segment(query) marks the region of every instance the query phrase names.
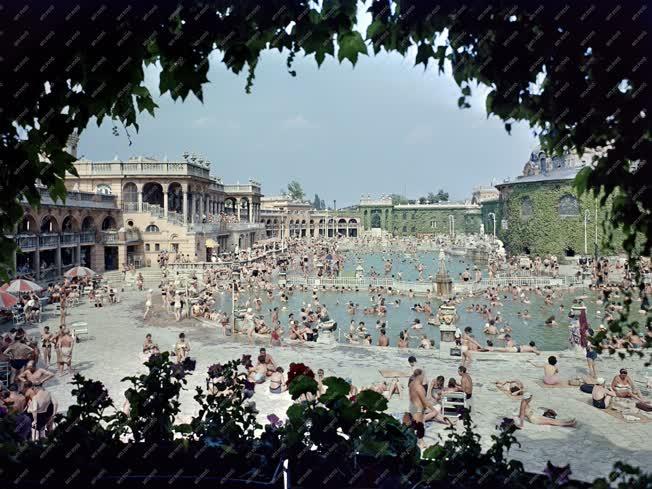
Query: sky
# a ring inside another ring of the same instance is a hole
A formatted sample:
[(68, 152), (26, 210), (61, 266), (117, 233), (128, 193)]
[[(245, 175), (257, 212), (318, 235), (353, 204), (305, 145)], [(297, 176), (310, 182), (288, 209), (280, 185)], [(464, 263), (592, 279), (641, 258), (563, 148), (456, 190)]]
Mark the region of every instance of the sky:
[[(381, 52), (378, 56), (361, 56), (356, 66), (329, 57), (319, 69), (313, 57), (296, 58), (293, 68), (298, 74), (292, 78), (286, 67), (286, 54), (265, 53), (257, 68), (252, 93), (245, 94), (246, 73), (235, 75), (224, 68), (217, 52), (208, 76), (211, 83), (204, 86), (204, 104), (191, 95), (184, 101), (173, 102), (168, 95), (155, 98), (159, 106), (154, 119), (146, 113), (139, 115), (140, 132), (130, 129), (132, 146), (120, 126), (118, 136), (113, 135), (111, 122), (98, 127), (92, 123), (81, 136), (78, 156), (93, 160), (127, 159), (139, 155), (180, 160), (183, 152), (193, 152), (210, 159), (212, 173), (228, 183), (245, 182), (251, 178), (262, 183), (262, 193), (276, 196), (294, 179), (301, 183), (310, 201), (316, 192), (330, 207), (335, 199), (338, 207), (356, 204), (362, 194), (376, 196), (393, 193), (415, 198), (443, 189), (456, 201), (470, 198), (473, 187), (495, 183), (520, 174), (537, 139), (526, 124), (513, 124), (511, 136), (505, 131), (503, 123), (495, 117), (487, 118), (484, 99), (489, 90), (484, 87), (474, 88), (470, 109), (458, 109), (457, 102), (460, 91), (449, 72), (439, 76), (436, 66), (415, 67), (413, 52), (405, 58)], [(155, 66), (146, 70), (146, 83), (153, 95), (158, 93), (158, 72)]]

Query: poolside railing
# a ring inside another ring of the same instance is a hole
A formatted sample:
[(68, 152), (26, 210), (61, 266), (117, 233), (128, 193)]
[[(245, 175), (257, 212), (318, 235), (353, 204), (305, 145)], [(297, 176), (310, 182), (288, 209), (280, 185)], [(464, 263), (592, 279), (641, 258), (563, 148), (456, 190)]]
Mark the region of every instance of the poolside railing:
[[(418, 294), (424, 294), (430, 291), (434, 293), (438, 290), (436, 283), (425, 281), (418, 282), (410, 281), (399, 281), (393, 278), (375, 277), (322, 277), (311, 275), (288, 275), (286, 281), (287, 285), (313, 287), (338, 287), (353, 288), (384, 287), (406, 292), (411, 291)], [(505, 287), (510, 285), (525, 286), (532, 288), (541, 287), (566, 287), (575, 284), (567, 284), (566, 277), (556, 278), (546, 277), (521, 276), (517, 277), (505, 277), (489, 279), (484, 279), (478, 282), (454, 283), (453, 288), (454, 293), (464, 293), (475, 292), (492, 287)]]

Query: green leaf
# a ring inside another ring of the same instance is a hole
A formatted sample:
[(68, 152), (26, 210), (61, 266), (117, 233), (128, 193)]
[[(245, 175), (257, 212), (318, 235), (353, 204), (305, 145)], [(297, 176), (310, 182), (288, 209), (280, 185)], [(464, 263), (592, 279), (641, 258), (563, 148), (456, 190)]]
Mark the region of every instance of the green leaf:
[(358, 59), (358, 54), (367, 54), (367, 48), (362, 37), (358, 31), (344, 33), (338, 36), (338, 42), (339, 48), (338, 55), (338, 59), (341, 63), (344, 59), (348, 59), (354, 66)]
[(418, 46), (417, 53), (415, 61), (415, 66), (421, 63), (425, 64), (424, 65), (424, 70), (427, 66), (430, 57), (434, 58), (435, 54), (432, 45), (427, 43), (423, 43)]
[(380, 20), (376, 19), (369, 25), (366, 32), (366, 36), (367, 40), (374, 42), (376, 41), (376, 37), (386, 29), (386, 25)]
[(344, 380), (340, 378), (332, 377), (328, 377), (323, 380), (323, 384), (327, 387), (327, 391), (320, 396), (320, 401), (324, 403), (331, 402), (342, 398), (347, 397), (350, 391), (350, 385)]
[(388, 400), (382, 395), (374, 391), (370, 390), (363, 390), (356, 396), (355, 403), (371, 411), (377, 411), (381, 412), (386, 410), (388, 405)]
[(312, 377), (301, 375), (292, 380), (288, 390), (293, 399), (297, 399), (302, 395), (307, 393), (316, 394), (318, 387), (317, 383)]

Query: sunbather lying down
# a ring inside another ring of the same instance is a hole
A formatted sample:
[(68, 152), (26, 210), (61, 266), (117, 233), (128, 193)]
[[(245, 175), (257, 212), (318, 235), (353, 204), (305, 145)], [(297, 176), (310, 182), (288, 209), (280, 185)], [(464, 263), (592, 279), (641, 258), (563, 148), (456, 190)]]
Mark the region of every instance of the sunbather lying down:
[(389, 400), (395, 394), (399, 395), (399, 399), (402, 399), (402, 389), (400, 383), (398, 379), (394, 379), (388, 385), (388, 382), (384, 380), (377, 383), (371, 385), (368, 389), (376, 392), (381, 394)]
[(495, 384), (499, 390), (500, 390), (511, 396), (515, 397), (520, 396), (524, 393), (524, 386), (522, 382), (517, 379), (513, 379), (515, 380), (496, 381)]
[(554, 410), (545, 408), (543, 415), (541, 416), (535, 414), (530, 406), (530, 403), (533, 397), (532, 393), (525, 392), (521, 400), (518, 419), (516, 423), (517, 428), (522, 429), (524, 428), (524, 421), (527, 419), (530, 423), (538, 425), (544, 425), (566, 427), (575, 427), (577, 423), (575, 419), (573, 418), (565, 420), (556, 419), (557, 414)]

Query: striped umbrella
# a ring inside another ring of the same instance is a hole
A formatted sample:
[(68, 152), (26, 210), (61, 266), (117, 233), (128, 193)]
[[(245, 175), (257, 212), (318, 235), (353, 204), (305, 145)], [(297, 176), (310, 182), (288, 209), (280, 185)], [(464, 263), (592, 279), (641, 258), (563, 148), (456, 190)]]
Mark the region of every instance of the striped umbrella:
[(93, 276), (97, 274), (91, 269), (86, 267), (80, 266), (76, 266), (67, 271), (64, 275), (69, 278), (78, 277)]
[(24, 279), (17, 279), (10, 282), (9, 286), (4, 291), (14, 294), (12, 293), (21, 293), (38, 292), (44, 289), (34, 282)]
[(9, 309), (14, 306), (17, 302), (17, 298), (10, 294), (6, 292), (0, 291), (0, 309)]

